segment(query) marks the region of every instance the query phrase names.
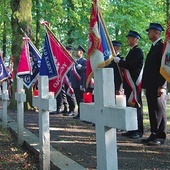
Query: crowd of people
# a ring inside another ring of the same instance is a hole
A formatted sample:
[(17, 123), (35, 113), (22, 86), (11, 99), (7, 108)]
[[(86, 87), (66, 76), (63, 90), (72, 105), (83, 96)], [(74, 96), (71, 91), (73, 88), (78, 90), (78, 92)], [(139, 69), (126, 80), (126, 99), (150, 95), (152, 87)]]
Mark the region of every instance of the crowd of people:
[[(167, 82), (160, 73), (161, 59), (162, 58), (163, 42), (161, 38), (161, 34), (164, 30), (160, 23), (150, 23), (149, 27), (150, 28), (146, 29), (148, 37), (152, 44), (150, 49), (146, 57), (145, 65), (144, 62), (144, 54), (141, 48), (138, 43), (141, 37), (139, 33), (131, 29), (126, 36), (127, 40), (127, 44), (130, 48), (126, 56), (121, 56), (120, 51), (121, 45), (122, 43), (116, 40), (112, 41), (112, 44), (115, 51), (116, 55), (110, 64), (105, 67), (113, 68), (114, 74), (115, 91), (115, 95), (119, 95), (122, 94), (126, 95), (127, 106), (134, 107), (137, 111), (137, 115), (138, 129), (131, 131), (123, 132), (122, 135), (129, 138), (136, 139), (141, 138), (141, 142), (151, 145), (159, 145), (163, 144), (166, 138), (166, 127), (167, 119), (166, 115), (165, 94), (164, 92), (166, 88)], [(78, 46), (76, 50), (76, 55), (77, 59), (65, 77), (62, 89), (56, 100), (58, 108), (57, 113), (61, 113), (65, 116), (73, 116), (73, 118), (78, 119), (80, 118), (80, 107), (79, 109), (80, 102), (83, 102), (83, 93), (88, 90), (85, 85), (86, 81), (85, 79), (86, 67), (86, 60), (84, 56), (85, 51), (82, 46)], [(148, 108), (149, 117), (150, 123), (150, 136), (147, 138), (142, 138), (144, 134), (143, 116), (142, 93), (142, 89), (146, 90), (145, 91)], [(71, 46), (66, 47), (71, 56), (72, 55), (74, 48)], [(78, 107), (78, 112), (79, 113), (75, 114), (76, 102)], [(64, 109), (60, 110), (62, 105), (64, 105)], [(94, 85), (91, 89), (92, 93)]]

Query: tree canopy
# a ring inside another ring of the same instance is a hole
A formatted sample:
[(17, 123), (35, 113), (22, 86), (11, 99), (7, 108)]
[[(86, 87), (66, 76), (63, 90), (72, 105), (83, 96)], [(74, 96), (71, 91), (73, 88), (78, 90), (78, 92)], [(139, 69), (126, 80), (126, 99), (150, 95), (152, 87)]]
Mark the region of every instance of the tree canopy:
[[(87, 50), (88, 46), (88, 41), (89, 21), (91, 10), (92, 0), (33, 0), (32, 3), (32, 12), (31, 10), (32, 20), (31, 26), (33, 35), (32, 39), (36, 46), (41, 50), (43, 44), (45, 31), (39, 24), (39, 20), (42, 18), (50, 23), (52, 29), (56, 36), (61, 42), (64, 46), (65, 45), (71, 44), (76, 47), (80, 44), (84, 46)], [(125, 55), (128, 48), (126, 45), (126, 35), (130, 29), (135, 30), (141, 34), (142, 38), (139, 43), (146, 54), (151, 43), (147, 40), (147, 35), (145, 30), (149, 25), (150, 22), (158, 22), (162, 24), (165, 29), (166, 25), (167, 16), (169, 12), (169, 0), (162, 1), (158, 0), (143, 1), (137, 0), (99, 0), (100, 11), (102, 12), (104, 20), (110, 36), (111, 40), (116, 39), (122, 42), (122, 53)], [(13, 0), (1, 0), (1, 11), (0, 16), (1, 20), (0, 29), (0, 40), (1, 52), (3, 49), (4, 57), (8, 57), (11, 56), (12, 38), (11, 16), (12, 12), (10, 4)], [(39, 27), (38, 31), (37, 29), (38, 25)]]
[[(9, 64), (9, 60), (12, 56), (14, 59), (14, 74), (15, 76), (23, 42), (22, 38), (24, 35), (20, 29), (24, 30), (28, 36), (39, 50), (42, 52), (45, 35), (45, 29), (41, 26), (39, 21), (42, 19), (49, 22), (52, 30), (58, 39), (64, 46), (68, 45), (72, 45), (76, 48), (81, 44), (87, 51), (88, 47), (88, 41), (90, 17), (93, 0), (23, 0), (0, 0), (1, 4), (1, 10), (0, 17), (1, 21), (0, 28), (0, 49), (5, 62)], [(118, 40), (122, 42), (121, 55), (125, 56), (129, 47), (127, 45), (126, 40), (126, 36), (130, 29), (138, 32), (142, 37), (139, 42), (139, 44), (144, 51), (145, 57), (150, 47), (151, 42), (148, 39), (146, 30), (151, 22), (159, 22), (166, 29), (168, 14), (169, 16), (169, 8), (170, 0), (152, 0), (148, 1), (132, 0), (98, 0), (98, 1), (103, 18), (111, 40)], [(11, 103), (12, 108), (16, 105), (16, 101), (13, 99)], [(15, 92), (16, 86), (16, 82), (14, 77), (13, 89)], [(164, 38), (164, 34), (163, 32), (162, 38)], [(27, 93), (31, 93), (30, 89)]]

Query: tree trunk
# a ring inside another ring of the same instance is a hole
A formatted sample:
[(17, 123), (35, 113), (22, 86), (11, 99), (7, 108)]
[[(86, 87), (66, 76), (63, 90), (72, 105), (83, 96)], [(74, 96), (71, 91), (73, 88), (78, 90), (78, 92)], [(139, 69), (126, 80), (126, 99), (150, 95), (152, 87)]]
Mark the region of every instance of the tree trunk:
[[(32, 35), (31, 27), (32, 17), (31, 13), (32, 5), (32, 0), (11, 0), (11, 4), (12, 14), (11, 18), (12, 34), (12, 55), (14, 58), (14, 66), (13, 71), (14, 69), (14, 75), (13, 90), (13, 94), (15, 94), (16, 88), (17, 87), (16, 80), (16, 76), (18, 65), (19, 59), (21, 52), (23, 41), (23, 34), (21, 30), (21, 29), (25, 31), (29, 38), (30, 37), (31, 39)], [(32, 105), (32, 104), (30, 96), (31, 96), (31, 90), (27, 90), (26, 93), (27, 99), (25, 107), (26, 110), (30, 108), (26, 106)], [(17, 107), (15, 99), (15, 95), (13, 95), (10, 103), (9, 108), (16, 110)]]

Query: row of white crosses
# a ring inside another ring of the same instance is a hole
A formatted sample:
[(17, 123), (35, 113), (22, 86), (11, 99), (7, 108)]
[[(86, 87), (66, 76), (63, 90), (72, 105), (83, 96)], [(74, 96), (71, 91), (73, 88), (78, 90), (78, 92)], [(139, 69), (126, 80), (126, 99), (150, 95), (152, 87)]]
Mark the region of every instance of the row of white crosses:
[[(38, 107), (39, 111), (39, 136), (40, 150), (39, 155), (40, 165), (39, 169), (44, 170), (50, 170), (50, 144), (49, 115), (49, 111), (55, 111), (56, 109), (56, 101), (54, 98), (54, 93), (49, 92), (48, 80), (48, 76), (40, 76), (39, 79), (38, 87), (39, 91), (39, 95), (35, 97), (34, 95), (33, 98), (33, 106), (34, 106)], [(26, 96), (25, 92), (23, 88), (23, 79), (17, 78), (17, 91), (15, 94), (15, 99), (17, 102), (17, 122), (18, 128), (17, 126), (18, 132), (18, 142), (21, 146), (23, 142), (23, 137), (24, 117), (24, 106), (23, 104), (26, 100)]]
[[(117, 150), (116, 129), (129, 130), (133, 130), (137, 129), (137, 117), (135, 108), (125, 107), (119, 107), (115, 105), (114, 83), (113, 74), (113, 70), (108, 68), (103, 69), (96, 69), (94, 73), (95, 86), (94, 89), (94, 99), (95, 103), (91, 103), (87, 104), (83, 103), (80, 104), (80, 119), (95, 123), (96, 131), (97, 155), (97, 170), (118, 170), (117, 155)], [(46, 170), (50, 170), (50, 144), (49, 121), (49, 111), (56, 111), (56, 101), (51, 93), (49, 93), (48, 80), (48, 76), (43, 76), (39, 78), (38, 88), (39, 90), (39, 94), (37, 97), (33, 96), (33, 106), (38, 107), (39, 111), (39, 130), (40, 152), (39, 158), (40, 160), (40, 169)], [(17, 83), (17, 91), (15, 94), (15, 98), (17, 101), (17, 108), (18, 134), (19, 143), (23, 143), (23, 116), (24, 114), (23, 103), (26, 99), (25, 92), (23, 88), (23, 80), (18, 78)], [(6, 89), (7, 89), (5, 84), (3, 88), (2, 99), (4, 102), (8, 100), (7, 95)], [(7, 119), (4, 113), (3, 118), (4, 126), (7, 126)], [(2, 112), (7, 113), (7, 109)], [(8, 107), (3, 107), (4, 109)]]

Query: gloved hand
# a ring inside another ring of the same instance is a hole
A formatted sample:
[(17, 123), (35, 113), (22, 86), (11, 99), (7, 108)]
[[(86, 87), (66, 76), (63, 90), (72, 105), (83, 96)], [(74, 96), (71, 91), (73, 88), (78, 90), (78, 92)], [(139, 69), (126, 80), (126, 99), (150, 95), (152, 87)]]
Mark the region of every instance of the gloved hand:
[(77, 64), (76, 67), (78, 67), (76, 68), (80, 70), (82, 67), (82, 65), (81, 64)]
[(113, 59), (115, 63), (119, 63), (120, 59), (119, 57), (114, 57)]
[(80, 90), (84, 92), (85, 92), (85, 88), (82, 87), (82, 85), (80, 85)]

